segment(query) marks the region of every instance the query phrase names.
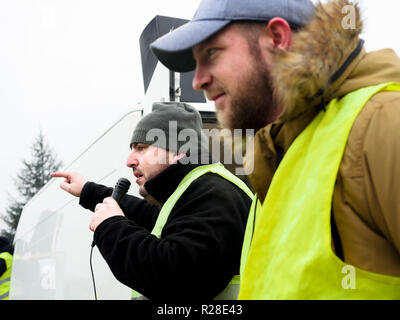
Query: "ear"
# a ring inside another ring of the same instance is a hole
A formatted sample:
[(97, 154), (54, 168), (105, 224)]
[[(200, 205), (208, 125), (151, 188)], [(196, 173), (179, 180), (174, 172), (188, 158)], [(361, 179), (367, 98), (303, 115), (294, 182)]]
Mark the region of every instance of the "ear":
[(292, 42), (292, 31), (288, 23), (285, 19), (279, 17), (275, 17), (269, 21), (267, 26), (263, 29), (262, 36), (259, 41), (266, 41), (269, 43), (269, 47), (273, 49), (277, 49), (286, 50), (291, 46)]

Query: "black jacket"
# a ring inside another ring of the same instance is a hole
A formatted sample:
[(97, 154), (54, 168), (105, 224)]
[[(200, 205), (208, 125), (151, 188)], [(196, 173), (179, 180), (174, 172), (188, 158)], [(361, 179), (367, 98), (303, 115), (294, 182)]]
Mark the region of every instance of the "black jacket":
[[(0, 253), (7, 252), (13, 255), (14, 250), (13, 246), (9, 243), (3, 243), (3, 245), (0, 245)], [(7, 265), (5, 260), (6, 259), (0, 258), (0, 276), (2, 276), (5, 271), (6, 273), (7, 269)]]
[[(94, 235), (95, 242), (114, 275), (119, 281), (151, 299), (168, 299), (177, 300), (212, 299), (226, 287), (234, 275), (238, 274), (243, 237), (251, 200), (244, 192), (235, 185), (216, 174), (208, 173), (195, 180), (182, 195), (175, 205), (163, 229), (160, 239), (150, 234), (161, 208), (137, 197), (127, 195), (119, 203), (126, 217), (117, 216), (106, 219), (96, 229)], [(145, 184), (146, 191), (163, 204), (175, 190), (185, 175), (197, 165), (183, 165), (179, 163), (172, 165)], [(112, 193), (112, 189), (89, 181), (83, 188), (79, 203), (84, 207), (93, 211), (97, 203), (101, 202)]]
[(0, 278), (3, 274), (3, 273), (7, 271), (7, 265), (5, 259), (1, 258), (0, 259)]

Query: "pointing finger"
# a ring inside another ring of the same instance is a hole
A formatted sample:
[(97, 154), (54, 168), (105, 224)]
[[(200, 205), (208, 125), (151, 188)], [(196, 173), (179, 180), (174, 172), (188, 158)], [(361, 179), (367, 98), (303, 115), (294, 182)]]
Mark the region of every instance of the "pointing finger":
[(68, 179), (70, 176), (70, 174), (66, 172), (54, 172), (49, 175), (52, 177), (62, 177)]

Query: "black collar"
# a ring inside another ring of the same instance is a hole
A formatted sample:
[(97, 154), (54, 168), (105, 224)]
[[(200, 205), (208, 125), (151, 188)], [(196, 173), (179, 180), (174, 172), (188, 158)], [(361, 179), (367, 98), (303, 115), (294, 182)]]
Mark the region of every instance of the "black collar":
[(146, 182), (144, 186), (147, 192), (154, 198), (161, 203), (165, 203), (167, 199), (171, 196), (185, 176), (192, 170), (197, 167), (206, 164), (183, 164), (179, 162), (172, 164), (160, 173)]

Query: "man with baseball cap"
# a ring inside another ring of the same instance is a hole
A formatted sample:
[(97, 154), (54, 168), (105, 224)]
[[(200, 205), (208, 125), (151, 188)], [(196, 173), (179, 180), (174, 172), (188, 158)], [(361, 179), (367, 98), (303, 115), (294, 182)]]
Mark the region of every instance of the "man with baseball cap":
[(254, 152), (246, 156), (245, 168), (254, 168), (247, 173), (259, 200), (254, 201), (250, 213), (242, 252), (240, 299), (365, 299), (400, 298), (400, 208), (398, 204), (400, 185), (400, 147), (397, 136), (400, 120), (400, 58), (390, 49), (367, 53), (360, 38), (362, 23), (358, 6), (347, 0), (333, 0), (314, 6), (310, 0), (203, 0), (191, 21), (152, 43), (151, 48), (160, 61), (170, 69), (181, 72), (195, 70), (193, 87), (204, 92), (208, 99), (214, 101), (219, 121), (224, 128), (256, 129)]
[(130, 145), (131, 150), (126, 165), (132, 169), (141, 194), (146, 200), (126, 194), (118, 204), (111, 196), (113, 189), (93, 182), (87, 182), (79, 173), (61, 172), (52, 173), (52, 177), (65, 177), (61, 188), (79, 198), (82, 206), (95, 212), (89, 227), (94, 233), (94, 241), (116, 278), (124, 284), (135, 290), (132, 297), (136, 299), (146, 298), (160, 300), (236, 299), (238, 292), (238, 279), (240, 256), (246, 222), (253, 195), (244, 182), (225, 169), (222, 164), (214, 162), (208, 149), (208, 141), (202, 131), (201, 116), (195, 108), (185, 103), (154, 103), (152, 112), (141, 119), (133, 132)]

